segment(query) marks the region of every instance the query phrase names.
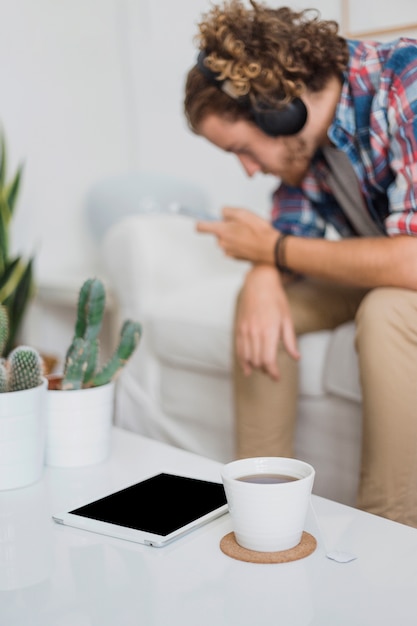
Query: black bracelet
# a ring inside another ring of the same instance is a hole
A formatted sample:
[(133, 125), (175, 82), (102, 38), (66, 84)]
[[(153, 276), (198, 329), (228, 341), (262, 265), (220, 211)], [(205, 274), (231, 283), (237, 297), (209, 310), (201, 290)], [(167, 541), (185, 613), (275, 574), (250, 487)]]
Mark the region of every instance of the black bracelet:
[(288, 233), (284, 233), (279, 235), (274, 248), (274, 260), (276, 268), (283, 273), (290, 274), (294, 273), (286, 266), (285, 249), (285, 240), (289, 235)]

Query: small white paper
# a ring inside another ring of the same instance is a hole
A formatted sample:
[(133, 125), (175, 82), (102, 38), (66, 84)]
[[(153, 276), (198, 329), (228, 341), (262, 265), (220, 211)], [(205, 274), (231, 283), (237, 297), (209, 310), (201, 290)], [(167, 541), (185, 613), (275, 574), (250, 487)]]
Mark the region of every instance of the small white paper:
[(342, 563), (347, 563), (357, 559), (358, 557), (355, 555), (351, 553), (340, 551), (331, 551), (326, 554), (326, 557), (337, 562)]

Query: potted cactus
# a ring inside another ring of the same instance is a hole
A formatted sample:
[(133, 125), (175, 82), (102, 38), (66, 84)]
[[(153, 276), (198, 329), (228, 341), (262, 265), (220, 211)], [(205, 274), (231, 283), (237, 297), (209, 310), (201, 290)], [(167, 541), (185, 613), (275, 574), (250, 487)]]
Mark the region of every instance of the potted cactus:
[(99, 334), (101, 329), (105, 305), (105, 289), (101, 280), (94, 278), (85, 281), (80, 289), (74, 335), (66, 356), (62, 375), (48, 376), (49, 384), (47, 396), (47, 434), (46, 463), (55, 466), (74, 466), (94, 464), (105, 459), (109, 451), (114, 405), (114, 381), (139, 344), (142, 330), (140, 323), (129, 320), (125, 321), (121, 329), (119, 342), (113, 354), (105, 364), (99, 364)]
[[(8, 358), (0, 358), (0, 490), (22, 487), (37, 481), (41, 476), (43, 468), (46, 437), (43, 411), (47, 382), (43, 375), (43, 363), (38, 351), (28, 346), (18, 346), (9, 353)], [(0, 305), (0, 354), (9, 339), (9, 322), (8, 311), (4, 305)]]

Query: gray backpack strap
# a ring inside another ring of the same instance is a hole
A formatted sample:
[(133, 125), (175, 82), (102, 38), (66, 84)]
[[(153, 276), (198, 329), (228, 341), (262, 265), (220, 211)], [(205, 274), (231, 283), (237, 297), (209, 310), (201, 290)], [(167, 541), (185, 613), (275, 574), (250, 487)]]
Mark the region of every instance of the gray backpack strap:
[(378, 224), (371, 218), (360, 190), (358, 181), (350, 161), (345, 153), (333, 147), (327, 146), (322, 148), (323, 155), (329, 167), (327, 177), (327, 181), (334, 195), (340, 206), (353, 225), (360, 236), (371, 237), (384, 236), (385, 234)]

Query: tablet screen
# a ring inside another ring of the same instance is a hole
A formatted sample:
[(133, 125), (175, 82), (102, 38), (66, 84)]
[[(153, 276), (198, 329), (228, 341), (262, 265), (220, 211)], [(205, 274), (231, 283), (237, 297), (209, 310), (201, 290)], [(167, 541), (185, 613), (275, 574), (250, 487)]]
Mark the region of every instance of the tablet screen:
[(223, 484), (164, 473), (161, 473), (108, 496), (71, 511), (71, 514), (163, 536), (168, 535), (173, 532), (226, 504), (226, 499)]

